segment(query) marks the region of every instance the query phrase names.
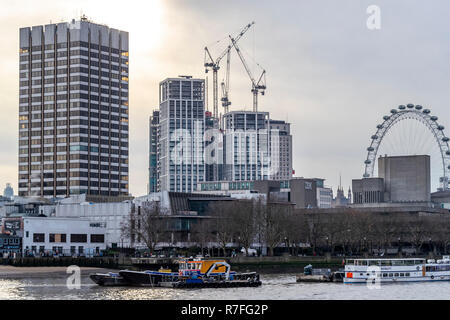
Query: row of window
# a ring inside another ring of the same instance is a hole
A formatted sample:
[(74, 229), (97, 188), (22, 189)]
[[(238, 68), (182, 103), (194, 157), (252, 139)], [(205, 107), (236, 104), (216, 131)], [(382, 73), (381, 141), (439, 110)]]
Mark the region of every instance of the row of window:
[[(102, 165), (83, 163), (70, 163), (70, 169), (87, 169), (96, 170), (113, 171), (123, 173), (128, 173), (128, 167), (120, 167), (114, 166)], [(55, 168), (53, 164), (48, 164), (40, 165), (42, 164), (27, 166), (29, 165), (19, 165), (19, 171), (29, 171), (29, 169), (32, 171), (48, 170), (61, 169), (67, 169), (67, 163), (57, 163)]]
[[(89, 48), (96, 50), (100, 50), (106, 53), (110, 52), (118, 55), (122, 53), (127, 53), (127, 51), (120, 50), (109, 46), (101, 46), (97, 44), (84, 41), (70, 41), (69, 44), (70, 48), (78, 47)], [(55, 50), (55, 44), (46, 44), (44, 45), (36, 45), (31, 47), (32, 51), (39, 51), (43, 49), (46, 50)], [(68, 42), (61, 42), (56, 44), (56, 49), (68, 48)], [(30, 47), (24, 47), (26, 46), (20, 48), (22, 49), (20, 50), (28, 52), (30, 49)]]
[[(54, 177), (59, 178), (66, 178), (67, 176), (75, 178), (82, 177), (89, 177), (92, 179), (107, 179), (118, 180), (119, 178), (122, 180), (128, 180), (128, 176), (126, 175), (122, 175), (120, 176), (116, 174), (102, 174), (104, 173), (99, 174), (98, 172), (91, 172), (77, 171), (75, 172), (56, 172), (55, 174), (52, 172), (46, 172), (42, 174), (44, 179), (53, 179)], [(29, 175), (27, 174), (20, 174), (19, 176), (19, 180), (27, 180), (29, 179)], [(25, 187), (23, 186), (18, 186), (21, 187)]]
[[(71, 180), (70, 182), (64, 181), (56, 181), (56, 183), (53, 181), (46, 181), (42, 182), (43, 187), (60, 187), (73, 186), (71, 187), (78, 186), (89, 186), (93, 187), (112, 188), (119, 189), (120, 187), (125, 188), (125, 184), (120, 185), (117, 181), (119, 180), (112, 180), (109, 182), (99, 182), (94, 180), (89, 181), (77, 180)], [(41, 187), (41, 181), (29, 184), (27, 183), (19, 183), (19, 188), (28, 188)], [(117, 182), (110, 182), (115, 181)]]
[(396, 277), (409, 277), (410, 275), (409, 271), (408, 273), (383, 273), (382, 277), (391, 277), (389, 278)]
[[(31, 80), (31, 85), (36, 86), (44, 84), (48, 84), (61, 83), (65, 84), (68, 82), (72, 83), (77, 82), (83, 82), (87, 83), (100, 84), (104, 86), (119, 87), (124, 89), (128, 89), (128, 84), (124, 83), (117, 82), (112, 80), (102, 80), (99, 78), (92, 77), (90, 78), (86, 76), (76, 75), (78, 76), (70, 76), (70, 78), (66, 77), (57, 77), (55, 81), (55, 77), (50, 77), (42, 81), (42, 79), (35, 79)], [(20, 80), (20, 86), (21, 88), (29, 86), (29, 80)]]
[[(84, 91), (86, 94), (89, 90), (93, 92), (98, 92), (109, 95), (116, 96), (128, 97), (128, 92), (124, 91), (120, 92), (116, 90), (111, 90), (108, 88), (101, 88), (94, 86), (90, 86), (77, 84), (75, 85), (70, 85), (69, 87), (70, 91)], [(42, 94), (43, 90), (46, 93), (55, 93), (55, 86), (50, 86), (43, 88), (42, 87), (30, 89), (26, 88), (27, 89), (21, 89), (19, 93), (21, 96), (31, 94), (35, 95), (36, 94)], [(56, 92), (67, 92), (68, 88), (67, 84), (62, 86), (56, 86)], [(65, 94), (61, 96), (65, 96)]]
[[(87, 243), (88, 234), (70, 234), (70, 242), (75, 243)], [(66, 243), (66, 234), (61, 234), (50, 233), (48, 236), (49, 242)], [(104, 234), (90, 234), (90, 243), (104, 243)], [(45, 242), (45, 233), (33, 233), (33, 242)], [(26, 231), (26, 237), (29, 238), (29, 231)]]
[[(89, 62), (87, 59), (74, 58), (69, 61), (70, 65), (82, 64), (85, 65), (105, 69), (117, 71), (121, 71), (123, 73), (128, 73), (128, 67), (124, 67), (120, 68), (119, 65), (112, 64), (94, 61)], [(68, 65), (68, 60), (65, 59), (61, 60), (53, 61), (37, 62), (31, 63), (31, 68), (36, 69), (44, 67), (46, 68), (58, 66), (64, 66)], [(29, 63), (20, 64), (20, 70), (25, 70), (29, 69), (30, 65)], [(22, 60), (25, 61), (27, 60)]]

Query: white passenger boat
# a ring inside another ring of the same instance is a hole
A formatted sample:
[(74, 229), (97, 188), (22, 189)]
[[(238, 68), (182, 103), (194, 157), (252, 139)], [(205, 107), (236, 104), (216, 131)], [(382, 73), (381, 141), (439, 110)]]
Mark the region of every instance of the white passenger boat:
[(441, 260), (415, 258), (377, 259), (350, 259), (346, 261), (345, 266), (344, 283), (372, 283), (379, 282), (383, 283), (396, 282), (440, 281), (450, 281), (450, 256), (443, 256)]

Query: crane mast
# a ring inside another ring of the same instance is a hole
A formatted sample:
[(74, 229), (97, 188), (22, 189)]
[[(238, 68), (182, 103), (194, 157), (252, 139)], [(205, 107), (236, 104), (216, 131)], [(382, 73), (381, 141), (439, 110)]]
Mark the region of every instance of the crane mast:
[(258, 111), (258, 95), (260, 91), (263, 96), (264, 94), (266, 89), (266, 85), (265, 74), (266, 72), (263, 68), (263, 70), (257, 82), (253, 76), (251, 71), (247, 64), (247, 63), (240, 49), (237, 45), (237, 41), (230, 36), (229, 36), (231, 40), (232, 44), (236, 51), (252, 83), (252, 87), (251, 91), (253, 94), (253, 111), (256, 112)]
[[(205, 49), (205, 61), (204, 65), (205, 69), (205, 73), (208, 73), (209, 69), (212, 69), (213, 73), (213, 116), (218, 119), (218, 71), (220, 68), (220, 62), (224, 56), (228, 54), (228, 62), (229, 60), (229, 52), (231, 51), (232, 45), (230, 44), (218, 57), (215, 61), (213, 58), (209, 50), (206, 46)], [(238, 35), (234, 41), (237, 42), (254, 23), (255, 22), (250, 22), (252, 23), (247, 24), (243, 29)], [(229, 61), (228, 63), (228, 71), (229, 69)], [(229, 75), (227, 78), (229, 79)]]
[(222, 96), (221, 100), (222, 102), (222, 106), (224, 109), (224, 113), (227, 113), (229, 110), (229, 106), (231, 105), (231, 101), (229, 101), (229, 89), (230, 69), (230, 60), (231, 50), (229, 50), (227, 54), (227, 63), (226, 76), (224, 82), (223, 80), (221, 84), (222, 92)]

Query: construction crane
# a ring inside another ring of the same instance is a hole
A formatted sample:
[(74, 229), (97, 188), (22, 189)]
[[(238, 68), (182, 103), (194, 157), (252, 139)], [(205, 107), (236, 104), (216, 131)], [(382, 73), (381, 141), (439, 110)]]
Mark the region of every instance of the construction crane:
[[(220, 68), (220, 62), (225, 55), (231, 51), (232, 45), (230, 44), (219, 56), (216, 60), (213, 59), (209, 49), (205, 46), (205, 64), (204, 62), (205, 69), (205, 73), (208, 73), (209, 69), (212, 69), (213, 73), (213, 117), (218, 118), (218, 71)], [(250, 22), (252, 23), (247, 24), (244, 28), (238, 35), (234, 41), (237, 42), (244, 34), (255, 22)], [(228, 56), (228, 62), (229, 60), (229, 54)]]
[[(227, 53), (227, 66), (225, 80), (221, 81), (222, 95), (221, 102), (222, 100), (222, 106), (224, 109), (224, 113), (227, 113), (229, 110), (229, 106), (231, 105), (231, 101), (229, 101), (229, 90), (230, 70), (230, 59), (231, 51), (230, 49)], [(231, 50), (231, 45), (230, 48)]]
[(257, 81), (256, 81), (251, 72), (251, 71), (246, 62), (241, 51), (237, 45), (236, 40), (231, 37), (231, 34), (230, 37), (231, 41), (238, 55), (241, 60), (246, 71), (252, 83), (252, 87), (251, 91), (253, 94), (253, 111), (256, 112), (258, 111), (258, 95), (261, 90), (261, 95), (264, 95), (266, 88), (266, 81), (265, 76), (266, 70), (265, 72), (264, 68), (260, 76)]

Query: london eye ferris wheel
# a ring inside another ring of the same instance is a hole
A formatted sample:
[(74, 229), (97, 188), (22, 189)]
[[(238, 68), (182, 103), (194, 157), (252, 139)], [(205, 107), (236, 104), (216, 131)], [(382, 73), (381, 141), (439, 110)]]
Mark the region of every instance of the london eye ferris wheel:
[(382, 122), (376, 126), (376, 131), (371, 137), (371, 142), (367, 150), (367, 157), (364, 162), (365, 168), (363, 178), (374, 177), (376, 155), (385, 153), (391, 155), (427, 154), (431, 152), (432, 170), (436, 170), (439, 175), (439, 185), (442, 190), (448, 190), (448, 173), (450, 170), (450, 157), (449, 138), (444, 135), (444, 127), (438, 123), (438, 117), (431, 114), (430, 110), (422, 107), (421, 105), (407, 104), (391, 110), (389, 115), (385, 115)]

